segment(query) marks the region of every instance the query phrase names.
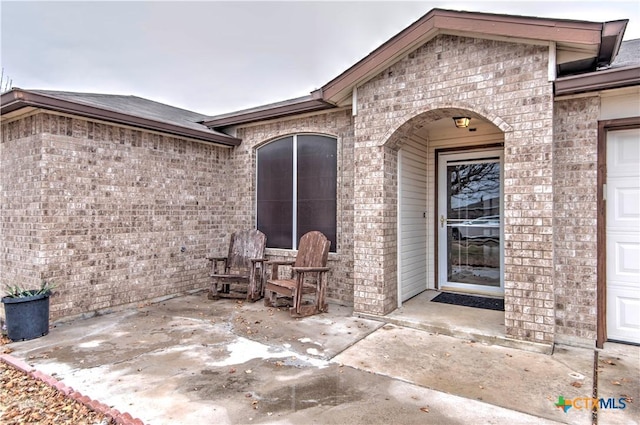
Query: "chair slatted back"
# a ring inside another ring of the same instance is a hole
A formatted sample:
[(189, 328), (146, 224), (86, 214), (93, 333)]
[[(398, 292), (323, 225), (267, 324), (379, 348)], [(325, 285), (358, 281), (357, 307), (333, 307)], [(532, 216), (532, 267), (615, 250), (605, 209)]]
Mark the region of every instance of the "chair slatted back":
[(266, 236), (261, 231), (254, 229), (235, 232), (236, 233), (232, 234), (229, 249), (227, 265), (232, 272), (242, 270), (249, 270), (251, 266), (250, 259), (263, 258), (266, 245)]
[(295, 262), (295, 267), (326, 267), (331, 242), (320, 231), (311, 231), (302, 236)]

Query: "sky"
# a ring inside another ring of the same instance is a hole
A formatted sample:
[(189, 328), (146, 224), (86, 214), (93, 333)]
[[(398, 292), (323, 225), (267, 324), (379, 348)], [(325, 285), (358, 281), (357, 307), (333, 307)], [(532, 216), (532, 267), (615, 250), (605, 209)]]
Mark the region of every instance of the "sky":
[(602, 22), (629, 18), (624, 40), (640, 39), (640, 1), (583, 0), (579, 1), (368, 1), (288, 1), (284, 2), (262, 1), (193, 1), (81, 1), (0, 1), (0, 60), (4, 77), (2, 89), (9, 78), (15, 88), (134, 95), (209, 115), (215, 115), (307, 95), (340, 74), (390, 38), (434, 8)]

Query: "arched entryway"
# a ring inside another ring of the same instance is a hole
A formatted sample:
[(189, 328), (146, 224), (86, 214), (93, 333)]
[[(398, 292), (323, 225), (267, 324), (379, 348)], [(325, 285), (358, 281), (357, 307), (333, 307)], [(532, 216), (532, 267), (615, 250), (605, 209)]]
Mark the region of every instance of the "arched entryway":
[[(489, 109), (466, 104), (456, 106), (431, 104), (429, 109), (417, 109), (385, 122), (388, 130), (382, 133), (380, 126), (356, 125), (354, 159), (354, 311), (364, 314), (387, 315), (403, 304), (403, 282), (408, 272), (425, 271), (419, 281), (417, 291), (435, 288), (440, 277), (438, 228), (440, 224), (438, 182), (438, 156), (491, 149), (501, 151), (503, 164), (500, 171), (505, 201), (497, 201), (503, 210), (498, 220), (503, 247), (502, 273), (505, 311), (500, 313), (500, 335), (507, 338), (549, 344), (553, 339), (553, 230), (552, 127), (546, 118), (520, 122), (524, 118), (510, 110), (502, 110), (507, 116), (497, 116)], [(421, 232), (425, 241), (416, 243), (424, 249), (416, 255), (425, 261), (408, 266), (401, 231), (405, 225), (402, 213), (408, 201), (414, 202), (413, 218), (419, 227), (406, 232), (411, 236)], [(409, 193), (404, 171), (410, 162), (419, 171), (413, 193), (426, 193), (425, 199), (399, 200)], [(469, 128), (455, 128), (453, 117), (470, 117)]]
[[(503, 210), (502, 192), (504, 132), (487, 118), (475, 112), (463, 109), (444, 108), (423, 113), (409, 120), (389, 137), (388, 142), (398, 148), (398, 185), (397, 230), (398, 276), (397, 295), (398, 305), (429, 289), (502, 297), (504, 293), (502, 220)], [(468, 125), (458, 128), (453, 120), (457, 117), (470, 118)]]

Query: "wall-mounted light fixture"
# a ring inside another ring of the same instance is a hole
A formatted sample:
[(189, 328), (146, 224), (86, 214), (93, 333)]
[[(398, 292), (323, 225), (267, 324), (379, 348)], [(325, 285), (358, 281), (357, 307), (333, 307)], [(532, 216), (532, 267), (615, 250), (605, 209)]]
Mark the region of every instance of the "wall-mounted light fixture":
[(468, 127), (470, 122), (470, 118), (468, 117), (453, 117), (453, 120), (457, 128), (466, 128)]

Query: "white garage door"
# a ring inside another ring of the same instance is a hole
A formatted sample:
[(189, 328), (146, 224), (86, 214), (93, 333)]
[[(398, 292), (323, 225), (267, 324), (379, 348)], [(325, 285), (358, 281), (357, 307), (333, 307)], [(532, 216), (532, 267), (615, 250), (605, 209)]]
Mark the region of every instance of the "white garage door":
[(609, 131), (607, 138), (606, 234), (607, 278), (607, 337), (611, 340), (640, 343), (640, 129)]

